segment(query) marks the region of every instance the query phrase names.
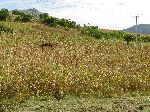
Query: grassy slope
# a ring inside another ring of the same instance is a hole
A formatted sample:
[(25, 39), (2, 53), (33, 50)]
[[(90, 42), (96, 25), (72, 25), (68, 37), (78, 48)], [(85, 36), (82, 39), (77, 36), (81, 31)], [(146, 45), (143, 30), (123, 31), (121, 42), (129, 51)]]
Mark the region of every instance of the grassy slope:
[[(132, 44), (127, 46), (123, 41), (109, 40), (97, 40), (93, 38), (82, 35), (79, 31), (73, 29), (65, 30), (61, 28), (51, 28), (35, 23), (24, 23), (2, 22), (4, 24), (10, 27), (15, 29), (13, 34), (8, 34), (3, 33), (0, 37), (0, 78), (2, 90), (0, 92), (1, 99), (5, 101), (6, 97), (15, 99), (15, 101), (20, 102), (24, 101), (32, 96), (53, 96), (57, 99), (65, 98), (66, 95), (82, 96), (95, 97), (114, 97), (121, 96), (128, 93), (136, 94), (141, 95), (149, 95), (150, 91), (150, 52), (150, 48), (149, 43), (145, 44), (145, 42), (142, 47), (138, 48)], [(44, 47), (42, 52), (41, 44), (49, 42), (53, 45), (50, 47)]]

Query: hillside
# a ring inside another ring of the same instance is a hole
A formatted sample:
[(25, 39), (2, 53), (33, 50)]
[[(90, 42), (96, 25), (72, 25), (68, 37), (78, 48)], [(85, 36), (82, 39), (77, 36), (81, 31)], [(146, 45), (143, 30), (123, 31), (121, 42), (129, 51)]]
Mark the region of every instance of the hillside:
[[(35, 22), (7, 22), (2, 21), (0, 22), (7, 30), (3, 30), (0, 34), (0, 78), (1, 86), (0, 97), (2, 101), (0, 104), (0, 110), (8, 109), (11, 111), (32, 111), (34, 112), (39, 111), (43, 112), (48, 111), (62, 110), (65, 112), (68, 110), (81, 111), (89, 111), (89, 109), (103, 111), (110, 111), (114, 112), (119, 111), (138, 111), (142, 110), (147, 111), (150, 109), (149, 103), (150, 87), (150, 57), (150, 48), (149, 43), (143, 43), (142, 47), (136, 48), (132, 42), (129, 46), (121, 39), (112, 39), (119, 33), (114, 31), (113, 35), (108, 35), (110, 39), (104, 39), (106, 35), (105, 34), (103, 39), (88, 36), (80, 32), (80, 30), (72, 28), (65, 29), (64, 27), (51, 27)], [(125, 96), (140, 96), (135, 99), (129, 98)], [(106, 98), (120, 98), (118, 99), (108, 99)], [(106, 102), (111, 100), (111, 103)], [(9, 28), (14, 31), (8, 30)]]
[[(149, 99), (150, 93), (150, 57), (149, 59), (150, 53), (150, 36), (143, 36), (139, 35), (139, 42), (135, 44), (135, 35), (121, 31), (99, 29), (98, 26), (87, 26), (85, 25), (82, 27), (75, 22), (65, 19), (61, 19), (50, 16), (46, 13), (41, 14), (38, 21), (34, 17), (40, 13), (35, 9), (30, 9), (25, 13), (15, 10), (10, 14), (7, 9), (2, 9), (0, 12), (0, 78), (1, 85), (0, 96), (0, 112), (25, 112), (29, 111), (36, 112), (54, 112), (58, 111), (69, 112), (67, 111), (76, 112), (84, 112), (88, 111), (97, 112), (101, 111), (108, 112), (114, 112), (119, 111), (123, 112), (142, 111), (150, 111), (150, 103)], [(35, 14), (35, 16), (28, 15), (27, 12), (30, 13)]]
[[(141, 24), (137, 25), (137, 27), (138, 33), (145, 34), (150, 34), (150, 24)], [(135, 25), (131, 27), (123, 30), (123, 31), (136, 33), (136, 26)]]

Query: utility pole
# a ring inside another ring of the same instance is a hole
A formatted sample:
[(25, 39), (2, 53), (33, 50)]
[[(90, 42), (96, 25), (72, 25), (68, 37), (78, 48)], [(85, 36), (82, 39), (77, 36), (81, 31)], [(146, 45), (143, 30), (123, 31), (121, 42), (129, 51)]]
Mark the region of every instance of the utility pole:
[(135, 30), (136, 33), (135, 44), (138, 44), (138, 20), (139, 16), (138, 15), (136, 16), (131, 16), (134, 17), (136, 19), (136, 23)]
[(137, 33), (136, 36), (136, 43), (138, 40), (138, 26), (137, 25), (138, 25), (137, 21), (139, 17), (140, 16), (135, 16), (136, 20), (136, 33)]

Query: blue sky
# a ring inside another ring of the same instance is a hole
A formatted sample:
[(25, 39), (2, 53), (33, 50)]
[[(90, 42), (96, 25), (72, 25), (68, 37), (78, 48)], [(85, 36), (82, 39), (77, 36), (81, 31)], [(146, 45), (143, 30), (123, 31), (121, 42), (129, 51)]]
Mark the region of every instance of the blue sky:
[(133, 16), (139, 15), (138, 23), (141, 24), (150, 24), (150, 15), (149, 10), (150, 12), (150, 6), (149, 8), (150, 1), (148, 0), (0, 0), (0, 8), (17, 9), (22, 9), (35, 8), (42, 12), (46, 12), (53, 16), (61, 18), (64, 18), (73, 20), (81, 24), (86, 24), (90, 23), (91, 25), (95, 25), (101, 27), (99, 28), (114, 29), (123, 29), (134, 25), (135, 23), (135, 19)]

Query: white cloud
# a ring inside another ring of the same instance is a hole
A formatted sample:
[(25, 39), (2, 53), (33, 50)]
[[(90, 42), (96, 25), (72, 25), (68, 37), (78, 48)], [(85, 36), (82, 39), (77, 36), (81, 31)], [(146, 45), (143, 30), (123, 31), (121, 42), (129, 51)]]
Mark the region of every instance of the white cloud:
[[(134, 16), (138, 14), (140, 15), (143, 14), (139, 19), (139, 23), (149, 23), (148, 18), (146, 22), (146, 20), (145, 15), (149, 13), (149, 1), (147, 0), (137, 0), (139, 1), (133, 0), (125, 0), (127, 1), (121, 0), (113, 0), (113, 2), (110, 0), (64, 0), (62, 7), (53, 9), (50, 8), (52, 7), (47, 7), (46, 11), (55, 16), (59, 17), (70, 18), (80, 23), (90, 23), (94, 25), (97, 25), (101, 27), (108, 28), (122, 29), (133, 25), (134, 23), (135, 25), (135, 19), (131, 16)], [(71, 5), (75, 4), (75, 7), (65, 7), (66, 4), (70, 4)]]
[(50, 15), (62, 18), (69, 18), (73, 20), (83, 24), (85, 23), (89, 23), (92, 25), (97, 25), (104, 28), (118, 29), (122, 29), (133, 25), (135, 24), (135, 20), (133, 16), (138, 15), (139, 13), (140, 17), (138, 21), (140, 24), (145, 23), (150, 24), (150, 15), (149, 11), (150, 9), (149, 4), (150, 4), (149, 0), (101, 0), (20, 0), (4, 0), (6, 1), (13, 2), (13, 6), (14, 5), (18, 4), (19, 9), (20, 8), (19, 6), (20, 4), (22, 8), (26, 7), (29, 8), (34, 7), (41, 11), (46, 12), (48, 12)]

